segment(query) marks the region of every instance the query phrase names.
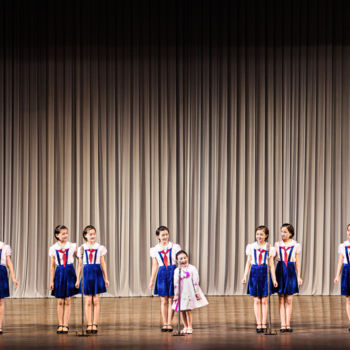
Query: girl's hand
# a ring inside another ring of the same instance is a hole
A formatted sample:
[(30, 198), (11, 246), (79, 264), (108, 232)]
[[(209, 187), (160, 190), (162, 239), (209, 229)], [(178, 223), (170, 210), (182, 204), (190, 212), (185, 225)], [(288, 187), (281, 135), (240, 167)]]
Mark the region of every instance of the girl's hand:
[(54, 282), (51, 282), (50, 285), (50, 290), (54, 290)]
[(109, 287), (110, 283), (109, 280), (105, 280), (105, 286), (108, 287)]
[(301, 286), (303, 282), (304, 281), (300, 278), (298, 278), (298, 285)]
[(176, 302), (177, 300), (178, 302), (178, 296), (174, 296), (173, 300)]
[(200, 294), (196, 293), (195, 296), (196, 294), (196, 299), (199, 300), (201, 300), (201, 298)]
[(12, 280), (14, 285), (17, 287), (19, 286), (19, 282), (15, 279)]
[(245, 277), (243, 277), (242, 282), (242, 284), (246, 284), (247, 282), (247, 278)]
[(154, 282), (152, 280), (149, 284), (148, 288), (151, 290), (153, 289)]
[(339, 277), (336, 277), (334, 280), (334, 284), (338, 284), (339, 282)]
[(75, 284), (75, 288), (78, 289), (79, 289), (80, 285), (80, 281), (77, 281)]
[(279, 282), (275, 281), (274, 280), (273, 285), (276, 289), (278, 287), (278, 283)]

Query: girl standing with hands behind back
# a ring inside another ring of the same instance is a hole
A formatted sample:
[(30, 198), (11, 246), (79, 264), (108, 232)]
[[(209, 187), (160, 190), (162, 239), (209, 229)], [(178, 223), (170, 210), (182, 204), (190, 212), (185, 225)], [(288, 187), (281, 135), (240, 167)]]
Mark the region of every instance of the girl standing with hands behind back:
[(157, 278), (155, 286), (154, 294), (161, 296), (161, 311), (163, 323), (162, 332), (173, 332), (172, 322), (173, 314), (172, 306), (174, 294), (174, 273), (176, 266), (176, 253), (181, 250), (180, 246), (169, 241), (169, 232), (168, 228), (164, 226), (160, 226), (156, 231), (156, 236), (158, 237), (159, 243), (150, 249), (150, 255), (152, 259), (152, 270), (149, 287), (152, 290), (156, 276), (157, 274)]
[(78, 288), (80, 284), (80, 280), (82, 264), (84, 265), (83, 276), (84, 274), (84, 295), (86, 295), (85, 300), (85, 311), (87, 322), (87, 334), (97, 334), (98, 330), (97, 331), (100, 309), (100, 301), (99, 294), (106, 292), (106, 289), (109, 285), (105, 257), (107, 250), (104, 246), (96, 242), (96, 230), (94, 226), (88, 224), (83, 231), (83, 237), (86, 242), (78, 249), (79, 262), (77, 272), (77, 276), (76, 287)]
[(274, 286), (277, 287), (277, 285), (273, 260), (276, 253), (273, 247), (268, 248), (268, 244), (267, 242), (269, 235), (269, 229), (265, 226), (260, 226), (255, 229), (256, 242), (247, 245), (246, 251), (247, 259), (244, 275), (242, 282), (243, 284), (247, 283), (247, 279), (250, 267), (251, 269), (247, 293), (254, 297), (254, 311), (257, 325), (256, 332), (261, 333), (266, 332), (267, 329), (268, 293), (267, 270), (269, 265), (271, 272), (272, 281)]

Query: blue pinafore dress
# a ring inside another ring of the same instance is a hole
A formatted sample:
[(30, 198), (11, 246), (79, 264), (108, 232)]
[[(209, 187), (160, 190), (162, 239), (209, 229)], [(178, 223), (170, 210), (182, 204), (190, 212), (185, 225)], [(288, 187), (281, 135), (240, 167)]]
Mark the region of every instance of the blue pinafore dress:
[(86, 248), (84, 251), (86, 260), (86, 264), (84, 266), (84, 271), (83, 269), (84, 277), (84, 295), (94, 295), (104, 293), (107, 291), (106, 288), (102, 270), (101, 265), (96, 263), (97, 256), (98, 252), (98, 249), (92, 249), (94, 255), (93, 262), (89, 262), (89, 256), (88, 251)]
[(155, 294), (159, 296), (174, 296), (174, 272), (176, 268), (176, 265), (172, 264), (172, 248), (169, 249), (170, 264), (172, 265), (169, 265), (165, 266), (164, 261), (164, 259), (161, 252), (159, 251), (158, 253), (163, 263), (163, 264), (164, 265), (159, 267), (154, 293)]

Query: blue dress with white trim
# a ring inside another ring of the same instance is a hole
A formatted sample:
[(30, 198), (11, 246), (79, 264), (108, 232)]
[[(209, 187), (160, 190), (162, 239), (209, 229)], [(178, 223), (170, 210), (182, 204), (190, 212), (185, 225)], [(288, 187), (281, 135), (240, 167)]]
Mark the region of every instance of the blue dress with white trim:
[[(0, 299), (5, 298), (10, 296), (9, 289), (9, 284), (7, 270), (6, 266), (2, 264), (0, 264)], [(2, 243), (2, 247), (0, 249), (0, 262), (7, 264), (6, 263), (6, 256), (12, 255), (11, 254), (11, 248), (7, 245), (1, 242)]]
[(344, 263), (342, 268), (341, 283), (341, 295), (349, 296), (350, 294), (350, 259), (349, 255), (350, 251), (350, 245), (348, 246), (347, 247), (346, 242), (344, 242), (343, 246), (346, 259), (346, 263)]
[[(51, 295), (57, 298), (67, 298), (75, 295), (81, 293), (81, 288), (77, 289), (75, 286), (76, 280), (76, 275), (72, 260), (73, 259), (72, 255), (74, 252), (70, 252), (72, 246), (75, 251), (75, 244), (67, 249), (63, 249), (56, 244), (50, 248), (50, 255), (54, 250), (56, 257), (56, 261), (57, 265), (54, 278), (54, 288), (51, 293)], [(56, 249), (60, 247), (62, 249)], [(60, 257), (60, 253), (62, 254)]]
[(282, 254), (282, 250), (279, 246), (279, 251), (281, 259), (277, 264), (276, 271), (276, 279), (278, 283), (278, 287), (274, 289), (278, 294), (291, 295), (299, 292), (295, 262), (291, 262), (291, 257), (295, 246), (291, 246), (287, 248), (290, 249), (287, 261), (283, 261)]
[[(261, 298), (268, 296), (268, 292), (267, 273), (268, 266), (267, 259), (268, 254), (265, 249), (263, 253), (264, 254), (264, 258), (263, 262), (259, 265), (257, 254), (257, 250), (252, 243), (250, 250), (251, 249), (255, 250), (253, 251), (254, 259), (255, 263), (251, 265), (251, 270), (249, 279), (248, 283), (247, 294), (252, 296)], [(271, 276), (270, 277), (270, 294), (274, 294)]]
[[(84, 268), (83, 272), (84, 278), (84, 295), (95, 295), (103, 293), (107, 291), (104, 278), (102, 269), (100, 263), (100, 256), (105, 254), (107, 252), (106, 248), (95, 243), (94, 248), (89, 248), (85, 245), (83, 245), (84, 249)], [(100, 252), (103, 251), (103, 254)], [(79, 249), (83, 249), (82, 247)]]

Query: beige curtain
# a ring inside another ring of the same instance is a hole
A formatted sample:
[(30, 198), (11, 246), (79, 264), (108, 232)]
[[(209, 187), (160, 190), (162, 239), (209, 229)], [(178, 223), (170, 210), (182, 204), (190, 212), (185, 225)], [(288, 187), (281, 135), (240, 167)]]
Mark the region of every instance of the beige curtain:
[(155, 230), (162, 223), (170, 228), (171, 238), (189, 252), (191, 263), (199, 268), (202, 290), (211, 295), (229, 295), (246, 293), (241, 281), (245, 262), (245, 245), (254, 240), (256, 225), (266, 224), (271, 229), (271, 242), (279, 240), (279, 227), (284, 222), (291, 222), (296, 228), (296, 238), (302, 245), (302, 294), (331, 294), (340, 292), (333, 284), (337, 260), (337, 245), (346, 238), (346, 224), (350, 222), (350, 117), (350, 51), (344, 18), (344, 2), (315, 2), (306, 6), (294, 1), (274, 2), (273, 10), (267, 11), (267, 1), (252, 9), (240, 2), (145, 2), (139, 8), (132, 2), (124, 3), (117, 11), (110, 2), (51, 2), (35, 11), (29, 4), (12, 1), (1, 5), (0, 99), (0, 238), (13, 247), (13, 260), (20, 287), (12, 292), (13, 296), (41, 297), (48, 295), (49, 277), (48, 247), (54, 243), (54, 225), (64, 224), (69, 227), (70, 241), (82, 243), (82, 228), (88, 224), (96, 225), (99, 242), (108, 248), (107, 264), (111, 285), (107, 292), (114, 296), (151, 295), (147, 288), (150, 272), (149, 248), (156, 243)]

